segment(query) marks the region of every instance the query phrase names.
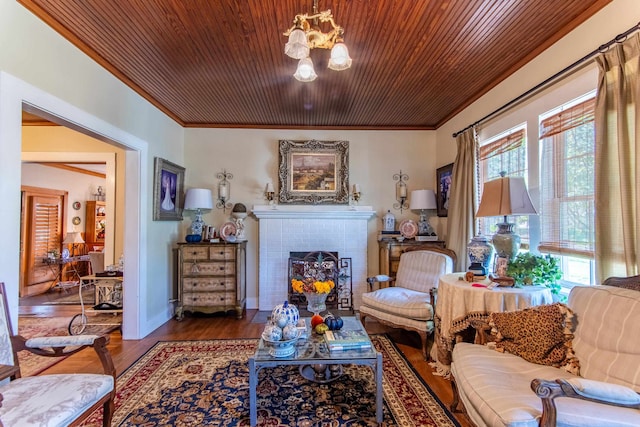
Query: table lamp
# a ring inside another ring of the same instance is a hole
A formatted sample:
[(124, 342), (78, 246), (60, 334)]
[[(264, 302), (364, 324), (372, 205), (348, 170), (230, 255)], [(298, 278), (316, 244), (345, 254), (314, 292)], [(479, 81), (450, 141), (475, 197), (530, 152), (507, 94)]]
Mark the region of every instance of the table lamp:
[(483, 217), (503, 216), (503, 222), (497, 224), (498, 230), (491, 240), (498, 256), (506, 258), (510, 261), (514, 259), (520, 247), (521, 237), (513, 231), (515, 224), (507, 222), (507, 215), (524, 215), (537, 214), (531, 200), (523, 177), (506, 177), (504, 172), (501, 172), (501, 177), (484, 183), (481, 201), (476, 216)]
[(62, 244), (68, 245), (71, 244), (72, 246), (71, 257), (76, 256), (76, 245), (85, 243), (80, 233), (80, 232), (75, 231), (73, 232), (67, 232), (64, 239), (63, 238)]
[(418, 223), (418, 235), (415, 237), (416, 241), (420, 241), (437, 240), (437, 235), (429, 223), (426, 213), (427, 209), (437, 209), (435, 192), (432, 190), (423, 189), (419, 190), (415, 190), (411, 192), (410, 203), (410, 210), (420, 210), (420, 219)]
[(202, 209), (213, 209), (213, 198), (211, 189), (193, 188), (186, 191), (184, 210), (195, 210), (195, 218), (191, 225), (191, 235), (201, 235), (203, 229), (204, 223), (202, 219)]

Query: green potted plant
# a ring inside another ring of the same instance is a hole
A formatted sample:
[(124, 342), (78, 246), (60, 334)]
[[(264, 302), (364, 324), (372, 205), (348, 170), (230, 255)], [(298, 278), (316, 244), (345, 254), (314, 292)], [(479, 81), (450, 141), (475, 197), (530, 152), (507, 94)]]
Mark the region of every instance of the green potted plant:
[(524, 286), (529, 285), (543, 285), (549, 288), (554, 295), (559, 295), (561, 287), (558, 282), (562, 277), (562, 273), (558, 264), (558, 260), (550, 255), (536, 255), (528, 252), (518, 254), (514, 260), (508, 263), (507, 270), (507, 275), (514, 278), (516, 285)]

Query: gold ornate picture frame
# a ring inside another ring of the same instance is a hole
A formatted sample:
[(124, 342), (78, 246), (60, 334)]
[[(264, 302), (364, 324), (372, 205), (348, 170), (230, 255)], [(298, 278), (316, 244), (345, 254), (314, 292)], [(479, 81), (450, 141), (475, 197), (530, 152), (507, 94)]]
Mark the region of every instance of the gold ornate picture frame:
[(285, 204), (349, 204), (349, 189), (349, 141), (321, 141), (315, 140), (301, 141), (279, 140), (279, 202)]
[(155, 157), (154, 162), (154, 183), (153, 206), (153, 220), (160, 221), (179, 221), (183, 219), (182, 214), (182, 210), (184, 202), (184, 186), (185, 168), (159, 157)]

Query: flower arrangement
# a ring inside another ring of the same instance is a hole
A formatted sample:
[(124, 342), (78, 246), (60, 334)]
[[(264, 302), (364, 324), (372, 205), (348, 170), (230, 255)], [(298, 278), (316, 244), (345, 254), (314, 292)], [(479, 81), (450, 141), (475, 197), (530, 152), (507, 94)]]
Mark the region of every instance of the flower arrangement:
[(335, 286), (334, 280), (317, 280), (311, 277), (307, 277), (301, 279), (293, 278), (291, 281), (292, 288), (294, 292), (301, 293), (319, 293), (328, 294)]

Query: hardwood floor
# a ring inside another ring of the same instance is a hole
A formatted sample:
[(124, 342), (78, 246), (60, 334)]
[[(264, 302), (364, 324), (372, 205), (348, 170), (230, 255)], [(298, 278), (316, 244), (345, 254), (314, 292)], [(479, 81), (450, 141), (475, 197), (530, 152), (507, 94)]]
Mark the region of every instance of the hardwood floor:
[[(247, 310), (246, 316), (241, 320), (237, 320), (233, 315), (225, 316), (218, 315), (208, 316), (186, 316), (182, 321), (170, 320), (148, 336), (140, 340), (122, 340), (119, 332), (112, 333), (109, 347), (118, 375), (124, 371), (158, 341), (236, 338), (258, 338), (262, 332), (264, 325), (260, 323), (251, 323), (257, 310)], [(448, 406), (453, 398), (449, 381), (433, 374), (431, 368), (422, 358), (420, 348), (420, 340), (417, 334), (397, 329), (393, 329), (368, 318), (365, 327), (370, 334), (387, 333), (405, 355), (417, 372), (428, 384), (441, 401)], [(100, 372), (100, 366), (93, 351), (87, 350), (70, 357), (48, 369), (42, 374), (80, 372)], [(77, 306), (34, 306), (32, 307), (20, 307), (20, 315), (51, 316), (71, 316), (78, 313)], [(464, 414), (455, 413), (456, 418), (463, 427), (469, 427), (473, 425)]]

